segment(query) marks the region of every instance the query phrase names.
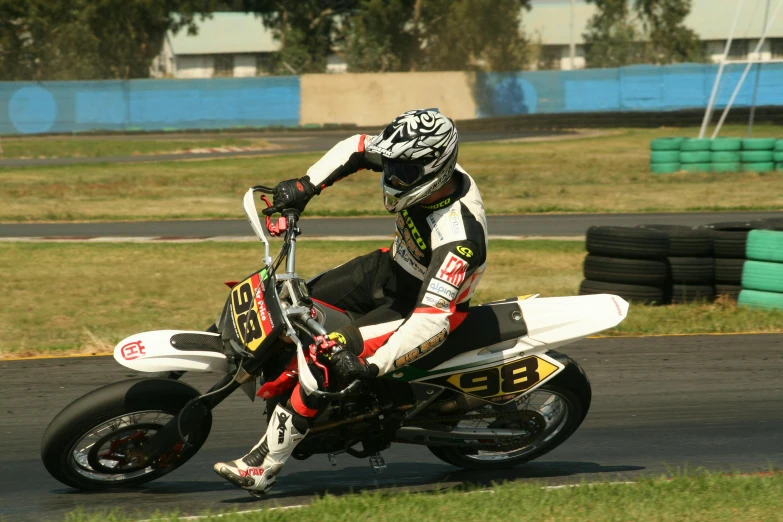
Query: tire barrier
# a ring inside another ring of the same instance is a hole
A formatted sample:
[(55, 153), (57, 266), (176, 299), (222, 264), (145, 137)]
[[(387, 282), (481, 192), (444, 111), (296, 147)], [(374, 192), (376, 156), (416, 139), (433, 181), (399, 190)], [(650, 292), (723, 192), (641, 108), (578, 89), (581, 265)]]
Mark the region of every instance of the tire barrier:
[[(747, 138), (686, 139), (673, 137), (653, 139), (650, 144), (651, 154), (650, 158), (651, 172), (659, 174), (681, 171), (692, 172), (710, 172), (723, 173), (747, 171), (763, 173), (777, 170), (783, 172), (783, 141), (772, 138)], [(679, 149), (674, 148), (679, 144)], [(674, 153), (679, 152), (679, 157)]]
[[(783, 217), (749, 222), (724, 222), (698, 227), (650, 224), (633, 227), (590, 227), (587, 232), (586, 247), (588, 253), (584, 261), (584, 277), (579, 290), (580, 295), (611, 293), (622, 297), (627, 300), (649, 304), (683, 304), (713, 301), (717, 296), (725, 296), (745, 306), (768, 308), (783, 307)], [(735, 146), (733, 141), (721, 145), (728, 147)]]

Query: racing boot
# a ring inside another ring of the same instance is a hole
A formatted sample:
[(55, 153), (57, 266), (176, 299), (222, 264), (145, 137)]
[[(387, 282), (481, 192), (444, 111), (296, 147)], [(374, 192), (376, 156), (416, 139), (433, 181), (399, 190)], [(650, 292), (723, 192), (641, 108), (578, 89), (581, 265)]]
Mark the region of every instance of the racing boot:
[(274, 484), (276, 476), (290, 456), (296, 446), (305, 436), (309, 430), (301, 432), (294, 426), (292, 412), (278, 404), (271, 417), (266, 433), (250, 452), (243, 457), (233, 461), (216, 463), (213, 468), (215, 472), (230, 482), (248, 491), (255, 496), (261, 496), (268, 492)]

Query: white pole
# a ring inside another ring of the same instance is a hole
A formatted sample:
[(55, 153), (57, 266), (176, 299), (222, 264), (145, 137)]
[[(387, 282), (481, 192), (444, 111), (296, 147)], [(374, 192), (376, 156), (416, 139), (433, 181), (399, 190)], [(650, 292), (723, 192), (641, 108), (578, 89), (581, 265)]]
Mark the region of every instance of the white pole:
[[(748, 63), (726, 107), (723, 112), (719, 121), (713, 133), (712, 138), (714, 139), (718, 134), (744, 82), (753, 64), (759, 62), (759, 60), (753, 60)], [(768, 33), (783, 4), (783, 0), (780, 0), (777, 5), (775, 10), (769, 22), (765, 27), (760, 40), (754, 51), (754, 54), (758, 55), (766, 39)]]
[(570, 69), (575, 71), (575, 51), (574, 30), (575, 8), (575, 0), (571, 0), (570, 9), (570, 43), (569, 47), (570, 57)]
[[(760, 62), (757, 68), (757, 73), (755, 77), (754, 88), (751, 106), (748, 123), (747, 138), (751, 138), (755, 117), (758, 89), (760, 79), (761, 65)], [(765, 10), (764, 26), (768, 24), (770, 4), (771, 0), (767, 0)], [(760, 60), (760, 56), (755, 56)]]
[(718, 89), (726, 60), (728, 56), (740, 15), (745, 0), (740, 0), (737, 9), (730, 34), (727, 40), (723, 55), (721, 59), (719, 67), (709, 102), (702, 124), (699, 135), (699, 139), (703, 138), (712, 116), (712, 112)]

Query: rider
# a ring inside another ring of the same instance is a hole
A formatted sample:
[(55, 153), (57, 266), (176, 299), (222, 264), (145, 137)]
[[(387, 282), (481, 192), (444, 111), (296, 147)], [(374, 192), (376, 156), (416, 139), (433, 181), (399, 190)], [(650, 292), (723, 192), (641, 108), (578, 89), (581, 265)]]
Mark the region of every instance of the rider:
[[(308, 284), (312, 297), (345, 310), (366, 315), (317, 342), (337, 348), (329, 363), (343, 384), (354, 378), (373, 378), (408, 364), (441, 345), (466, 316), (470, 300), (485, 270), (487, 229), (483, 203), (474, 180), (457, 164), (458, 134), (453, 122), (435, 109), (408, 111), (397, 117), (377, 136), (355, 135), (337, 144), (309, 169), (305, 177), (281, 182), (276, 186), (273, 209), (295, 208), (301, 212), (312, 197), (341, 179), (362, 169), (382, 172), (382, 189), (386, 210), (396, 214), (396, 237), (392, 245), (354, 259), (317, 277)], [(246, 455), (234, 461), (215, 463), (214, 470), (229, 481), (257, 495), (268, 492), (283, 465), (308, 431), (319, 408), (297, 383), (288, 405), (277, 404), (263, 439)], [(323, 375), (318, 374), (319, 385), (323, 387)]]

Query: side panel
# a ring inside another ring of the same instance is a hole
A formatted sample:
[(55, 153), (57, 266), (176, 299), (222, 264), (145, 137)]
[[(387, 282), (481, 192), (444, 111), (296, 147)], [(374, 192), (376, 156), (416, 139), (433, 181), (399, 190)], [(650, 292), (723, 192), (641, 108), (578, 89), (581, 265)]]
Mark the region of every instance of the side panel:
[[(171, 330), (162, 330), (139, 333), (120, 341), (115, 348), (114, 357), (117, 362), (124, 366), (137, 371), (146, 372), (175, 371), (216, 371), (224, 373), (228, 373), (228, 362), (225, 355), (213, 348), (219, 341), (219, 335), (214, 333)], [(188, 333), (190, 338), (199, 337), (204, 339), (204, 349), (199, 349), (191, 343), (186, 349), (179, 349), (172, 344), (172, 337)]]

